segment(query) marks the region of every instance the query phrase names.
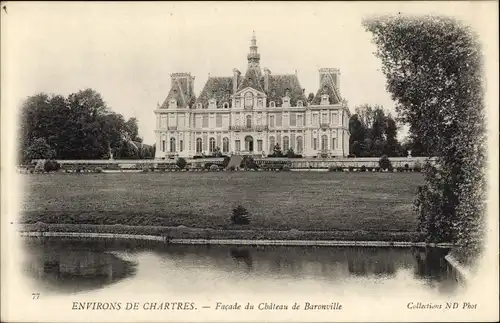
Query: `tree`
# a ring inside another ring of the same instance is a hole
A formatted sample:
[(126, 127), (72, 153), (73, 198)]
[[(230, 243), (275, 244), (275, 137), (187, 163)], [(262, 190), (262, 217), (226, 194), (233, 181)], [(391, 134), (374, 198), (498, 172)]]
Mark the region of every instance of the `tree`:
[(367, 131), (363, 124), (360, 120), (358, 115), (354, 113), (351, 117), (349, 121), (350, 143), (350, 152), (356, 156), (360, 157), (364, 156), (366, 150), (364, 144), (365, 139)]
[(35, 138), (27, 148), (25, 154), (25, 160), (29, 161), (35, 159), (50, 159), (54, 158), (56, 154), (54, 149), (49, 145), (44, 138)]
[(397, 139), (397, 126), (395, 121), (390, 115), (386, 117), (385, 134), (386, 132), (386, 143), (384, 149), (384, 154), (390, 157), (395, 157), (400, 155), (401, 148), (400, 144)]
[(314, 99), (315, 96), (314, 93), (309, 93), (308, 98), (308, 102), (311, 103)]
[(283, 154), (280, 146), (279, 143), (276, 143), (273, 149), (273, 157), (283, 157)]
[(447, 241), (457, 242), (464, 260), (470, 261), (480, 255), (484, 232), (485, 186), (484, 168), (485, 164), (485, 123), (482, 81), (482, 66), (479, 42), (476, 34), (467, 26), (447, 17), (426, 17), (412, 18), (386, 16), (363, 21), (365, 28), (373, 34), (373, 40), (377, 47), (377, 55), (382, 61), (382, 70), (387, 80), (387, 89), (396, 103), (396, 110), (401, 121), (409, 125), (409, 133), (421, 142), (429, 154), (438, 157), (437, 165), (424, 167), (425, 183), (419, 190), (416, 206), (420, 219), (420, 227), (425, 238), (432, 242)]

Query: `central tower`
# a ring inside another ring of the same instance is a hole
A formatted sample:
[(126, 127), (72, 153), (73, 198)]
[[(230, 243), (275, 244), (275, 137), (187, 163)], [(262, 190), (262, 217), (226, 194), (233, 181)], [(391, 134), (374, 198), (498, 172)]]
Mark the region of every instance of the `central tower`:
[(249, 54), (247, 56), (248, 64), (248, 68), (253, 68), (260, 69), (260, 64), (259, 66), (260, 60), (260, 55), (257, 51), (258, 47), (256, 43), (256, 39), (255, 32), (254, 30), (253, 32)]

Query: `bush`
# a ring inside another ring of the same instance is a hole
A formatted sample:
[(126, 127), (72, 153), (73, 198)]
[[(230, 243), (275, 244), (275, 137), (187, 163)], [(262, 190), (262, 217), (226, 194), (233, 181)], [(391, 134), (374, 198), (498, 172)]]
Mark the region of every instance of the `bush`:
[(329, 172), (333, 172), (337, 171), (337, 167), (335, 166), (329, 166), (328, 169)]
[(38, 160), (37, 164), (35, 165), (34, 172), (37, 173), (41, 173), (45, 172), (45, 160)]
[(142, 172), (149, 172), (149, 168), (147, 167), (143, 167), (142, 170)]
[(381, 167), (376, 167), (374, 168), (376, 172), (380, 172), (381, 171)]
[(379, 163), (380, 168), (386, 170), (390, 170), (392, 169), (392, 165), (390, 160), (389, 159), (387, 155), (385, 155), (380, 158)]
[(214, 164), (212, 164), (209, 169), (211, 170), (209, 171), (219, 171), (219, 166)]
[(362, 172), (366, 172), (366, 167), (367, 166), (363, 165), (360, 167), (360, 171)]
[(236, 170), (235, 166), (231, 166), (227, 169), (230, 171), (235, 171)]
[(223, 168), (226, 168), (227, 167), (229, 163), (231, 158), (228, 156), (224, 156), (223, 165), (222, 163)]
[(258, 166), (252, 156), (244, 156), (240, 164), (240, 167), (246, 169), (257, 169), (258, 167)]
[(240, 225), (246, 225), (250, 223), (250, 218), (249, 220), (248, 212), (243, 206), (239, 205), (237, 207), (233, 209), (231, 217), (231, 221), (233, 224)]
[(185, 160), (186, 159), (181, 157), (177, 159), (176, 164), (179, 168), (180, 169), (184, 169), (186, 167), (187, 163), (187, 161)]
[(410, 169), (409, 170), (409, 165), (406, 163), (404, 166), (404, 170), (408, 172)]
[(354, 171), (354, 167), (353, 166), (349, 166), (348, 168), (349, 172), (353, 172)]
[(94, 169), (95, 173), (102, 173), (103, 170), (101, 169), (103, 168), (97, 167)]
[(289, 165), (284, 165), (282, 168), (283, 171), (290, 171), (290, 169), (291, 169)]

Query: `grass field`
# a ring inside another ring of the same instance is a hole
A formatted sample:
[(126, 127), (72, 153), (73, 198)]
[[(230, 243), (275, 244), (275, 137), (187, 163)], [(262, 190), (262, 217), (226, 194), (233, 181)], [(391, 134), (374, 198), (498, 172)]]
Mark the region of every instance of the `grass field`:
[[(420, 173), (373, 173), (297, 172), (276, 173), (264, 172), (182, 173), (161, 173), (70, 174), (24, 175), (25, 184), (22, 209), (22, 223), (36, 223), (115, 224), (149, 226), (180, 226), (221, 229), (282, 230), (294, 229), (307, 231), (356, 231), (415, 232), (417, 221), (412, 205), (417, 186), (424, 182)], [(249, 211), (252, 223), (247, 226), (234, 226), (228, 221), (232, 211), (239, 203)]]

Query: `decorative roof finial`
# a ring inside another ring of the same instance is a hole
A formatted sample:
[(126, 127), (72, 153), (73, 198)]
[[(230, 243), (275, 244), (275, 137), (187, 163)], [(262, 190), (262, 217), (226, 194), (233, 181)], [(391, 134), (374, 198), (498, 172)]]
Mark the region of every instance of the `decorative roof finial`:
[(255, 31), (253, 31), (250, 49), (249, 55), (248, 53), (247, 57), (249, 65), (250, 66), (257, 67), (259, 66), (260, 56), (257, 51), (258, 47), (256, 43), (256, 40)]

